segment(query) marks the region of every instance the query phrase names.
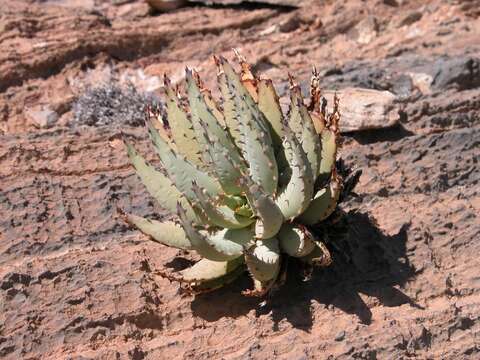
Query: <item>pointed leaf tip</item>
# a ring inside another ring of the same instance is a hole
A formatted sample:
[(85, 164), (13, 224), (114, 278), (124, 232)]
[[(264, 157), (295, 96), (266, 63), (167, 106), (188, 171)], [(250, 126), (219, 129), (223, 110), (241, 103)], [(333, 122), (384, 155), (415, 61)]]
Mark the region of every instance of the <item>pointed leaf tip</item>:
[(144, 234), (148, 236), (150, 240), (171, 247), (182, 249), (191, 249), (192, 246), (185, 233), (182, 228), (172, 221), (168, 221), (162, 222), (145, 218), (131, 214), (122, 213), (122, 217), (126, 222), (140, 230)]

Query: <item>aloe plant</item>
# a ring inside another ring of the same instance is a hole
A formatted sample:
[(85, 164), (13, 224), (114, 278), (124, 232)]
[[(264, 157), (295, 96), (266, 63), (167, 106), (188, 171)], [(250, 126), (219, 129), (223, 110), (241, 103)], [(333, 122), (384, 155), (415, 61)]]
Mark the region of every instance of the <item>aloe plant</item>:
[(186, 69), (186, 91), (188, 102), (180, 97), (165, 77), (167, 121), (150, 116), (148, 123), (148, 131), (161, 163), (161, 171), (146, 162), (130, 143), (126, 142), (127, 153), (138, 175), (150, 193), (163, 208), (176, 215), (174, 220), (161, 222), (123, 213), (124, 219), (156, 242), (175, 248), (194, 251), (203, 258), (191, 267), (167, 276), (184, 284), (195, 293), (215, 289), (231, 282), (247, 269), (253, 280), (253, 288), (245, 293), (259, 296), (267, 293), (281, 276), (281, 264), (289, 255), (311, 264), (327, 266), (331, 263), (331, 257), (326, 245), (311, 229), (332, 214), (336, 207), (342, 187), (342, 181), (335, 169), (335, 164), (339, 135), (338, 126), (339, 116), (337, 99), (332, 113), (327, 115), (321, 101), (317, 72), (312, 77), (310, 103), (306, 105), (299, 87), (290, 77), (290, 106), (287, 114), (283, 115), (277, 94), (270, 80), (255, 77), (245, 60), (237, 53), (241, 68), (240, 74), (222, 57), (216, 58), (218, 84), (223, 100), (221, 108), (202, 84), (197, 73), (190, 69)]

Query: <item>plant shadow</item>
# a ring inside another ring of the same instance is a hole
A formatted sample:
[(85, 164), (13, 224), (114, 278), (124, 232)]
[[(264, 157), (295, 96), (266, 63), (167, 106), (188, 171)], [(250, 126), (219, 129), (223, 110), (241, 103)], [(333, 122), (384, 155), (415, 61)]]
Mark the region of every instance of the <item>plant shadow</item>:
[(410, 224), (405, 224), (396, 235), (388, 236), (382, 233), (375, 222), (367, 214), (354, 211), (346, 213), (339, 211), (334, 218), (316, 230), (330, 240), (326, 242), (332, 254), (333, 263), (330, 267), (315, 269), (307, 282), (304, 276), (306, 265), (295, 259), (290, 259), (288, 265), (287, 282), (263, 299), (240, 296), (239, 292), (250, 287), (252, 283), (246, 274), (232, 284), (215, 292), (195, 296), (191, 306), (193, 314), (207, 321), (215, 321), (223, 317), (234, 318), (244, 315), (252, 311), (258, 316), (270, 313), (274, 322), (274, 330), (278, 330), (278, 324), (284, 319), (296, 328), (309, 331), (313, 324), (312, 301), (355, 315), (362, 324), (371, 324), (372, 312), (359, 294), (364, 294), (377, 298), (382, 305), (392, 307), (408, 304), (414, 307), (421, 307), (396, 287), (402, 286), (415, 273), (406, 256), (407, 231)]

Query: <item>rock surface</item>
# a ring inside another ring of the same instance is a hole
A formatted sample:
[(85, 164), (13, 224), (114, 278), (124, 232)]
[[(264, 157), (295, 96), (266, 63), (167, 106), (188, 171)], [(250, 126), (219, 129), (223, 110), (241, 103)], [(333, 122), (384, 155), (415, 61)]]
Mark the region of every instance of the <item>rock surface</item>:
[(337, 91), (325, 91), (323, 94), (329, 104), (333, 104), (334, 95), (336, 94), (341, 101), (339, 106), (341, 114), (341, 119), (340, 130), (343, 132), (348, 132), (375, 129), (390, 127), (398, 123), (400, 118), (401, 108), (395, 95), (388, 91), (381, 91), (369, 89), (347, 87)]
[[(477, 79), (480, 25), (477, 1), (350, 1), (301, 2), (306, 5), (294, 10), (267, 6), (192, 6), (153, 16), (141, 11), (133, 17), (125, 15), (125, 7), (137, 2), (3, 0), (0, 21), (0, 287), (0, 358), (5, 359), (349, 359), (479, 359), (480, 351), (479, 212), (480, 89)], [(197, 67), (210, 88), (215, 82), (215, 67), (210, 58), (213, 53), (231, 57), (231, 47), (238, 47), (258, 71), (272, 78), (282, 94), (288, 86), (288, 71), (296, 75), (300, 84), (307, 84), (312, 64), (323, 73), (323, 88), (340, 90), (349, 87), (389, 91), (398, 97), (404, 114), (396, 126), (350, 133), (345, 137), (341, 153), (346, 164), (363, 170), (356, 196), (343, 203), (345, 231), (334, 236), (336, 245), (349, 251), (334, 254), (334, 266), (314, 273), (310, 282), (303, 282), (292, 263), (288, 282), (265, 303), (238, 295), (250, 282), (246, 276), (225, 289), (196, 298), (179, 295), (179, 287), (155, 274), (161, 267), (181, 268), (191, 260), (180, 252), (153, 244), (116, 217), (117, 206), (144, 216), (165, 216), (148, 196), (129, 165), (121, 141), (122, 132), (134, 139), (148, 159), (156, 159), (143, 128), (128, 122), (125, 115), (141, 101), (123, 111), (104, 96), (102, 122), (77, 122), (74, 109), (88, 88), (107, 86), (112, 72), (122, 80), (140, 69), (147, 79), (162, 78), (164, 71), (180, 82), (185, 65)], [(37, 127), (31, 120), (27, 109), (48, 109), (60, 116), (51, 128)], [(376, 36), (359, 42), (351, 32), (368, 17), (376, 18)], [(428, 74), (432, 82), (416, 80), (408, 74)], [(422, 13), (405, 22), (407, 14)]]
[(55, 125), (58, 119), (58, 114), (54, 111), (48, 108), (41, 107), (36, 109), (34, 108), (30, 109), (26, 109), (25, 112), (26, 117), (30, 120), (30, 123), (34, 126), (38, 128), (49, 128)]

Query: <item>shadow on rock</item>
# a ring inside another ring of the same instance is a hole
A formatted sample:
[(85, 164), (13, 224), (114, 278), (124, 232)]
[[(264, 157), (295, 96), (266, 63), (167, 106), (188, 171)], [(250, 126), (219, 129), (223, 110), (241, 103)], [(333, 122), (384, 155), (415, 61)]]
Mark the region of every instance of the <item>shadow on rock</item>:
[(356, 140), (359, 144), (364, 145), (387, 141), (392, 142), (398, 141), (406, 137), (414, 135), (414, 133), (404, 127), (402, 124), (398, 123), (398, 124), (389, 127), (378, 129), (372, 129), (359, 131), (348, 134), (347, 136), (349, 136)]
[(223, 317), (235, 318), (253, 311), (258, 315), (271, 313), (276, 330), (280, 321), (286, 319), (293, 327), (309, 331), (313, 323), (313, 315), (311, 309), (312, 300), (330, 307), (336, 308), (347, 313), (356, 315), (361, 323), (370, 324), (372, 316), (370, 309), (360, 296), (361, 293), (376, 298), (383, 306), (394, 307), (404, 304), (419, 307), (413, 300), (395, 287), (403, 285), (414, 273), (406, 257), (406, 245), (408, 224), (404, 225), (395, 236), (385, 236), (368, 214), (351, 211), (347, 213), (338, 213), (330, 223), (316, 229), (326, 240), (334, 260), (333, 264), (328, 268), (314, 270), (307, 280), (305, 276), (309, 273), (305, 265), (295, 259), (289, 259), (287, 282), (278, 289), (270, 293), (267, 299), (250, 298), (238, 295), (241, 291), (251, 286), (250, 281), (246, 275), (234, 283), (215, 292), (196, 296), (192, 303), (193, 314), (209, 321), (215, 321)]

